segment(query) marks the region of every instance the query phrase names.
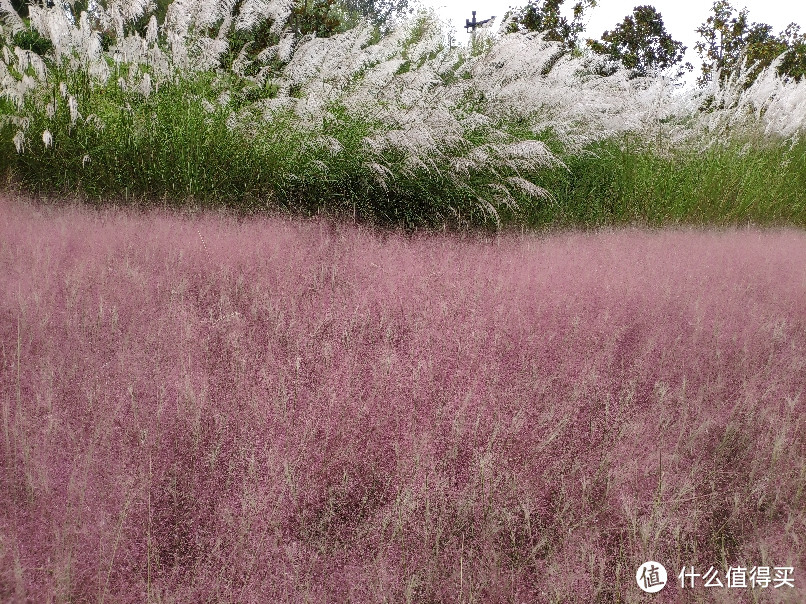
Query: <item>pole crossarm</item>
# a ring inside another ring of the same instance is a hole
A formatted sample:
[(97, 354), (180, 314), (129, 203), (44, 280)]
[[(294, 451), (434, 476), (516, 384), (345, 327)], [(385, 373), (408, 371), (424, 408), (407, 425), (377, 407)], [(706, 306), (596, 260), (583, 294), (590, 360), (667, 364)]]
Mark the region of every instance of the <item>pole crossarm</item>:
[(494, 20), (496, 16), (493, 16), (485, 20), (479, 21), (476, 20), (476, 11), (472, 11), (472, 20), (466, 19), (465, 29), (474, 32), (477, 28), (482, 26)]

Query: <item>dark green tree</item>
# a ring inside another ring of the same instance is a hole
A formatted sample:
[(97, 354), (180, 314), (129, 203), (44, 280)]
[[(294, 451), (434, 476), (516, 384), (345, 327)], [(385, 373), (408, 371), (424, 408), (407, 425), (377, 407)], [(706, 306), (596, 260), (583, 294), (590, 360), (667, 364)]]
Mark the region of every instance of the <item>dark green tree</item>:
[(327, 37), (344, 31), (354, 26), (362, 19), (366, 20), (380, 29), (387, 29), (394, 17), (412, 11), (408, 8), (410, 0), (296, 0), (292, 10), (290, 24), (300, 34), (314, 33), (319, 37)]
[(346, 11), (343, 4), (338, 0), (296, 0), (292, 8), (289, 24), (299, 35), (314, 34), (318, 37), (328, 37), (348, 29), (355, 17)]
[(717, 72), (725, 79), (738, 72), (746, 62), (755, 66), (748, 75), (745, 86), (749, 86), (763, 69), (770, 66), (775, 59), (783, 55), (781, 63), (777, 66), (777, 74), (800, 80), (806, 71), (806, 36), (800, 33), (800, 27), (792, 22), (778, 37), (772, 33), (772, 26), (762, 23), (750, 23), (747, 8), (737, 12), (728, 0), (717, 0), (712, 7), (712, 15), (696, 30), (702, 38), (694, 47), (703, 59), (702, 73), (697, 82), (702, 86), (712, 80)]
[(792, 22), (778, 38), (787, 45), (787, 50), (778, 69), (779, 74), (791, 77), (797, 81), (801, 81), (802, 78), (806, 77), (806, 33), (800, 33), (800, 26)]
[[(643, 5), (634, 8), (633, 14), (628, 16), (611, 31), (604, 31), (601, 40), (588, 39), (587, 44), (596, 53), (622, 63), (626, 68), (630, 69), (635, 77), (647, 75), (651, 71), (657, 69), (666, 69), (678, 64), (682, 61), (686, 48), (681, 42), (674, 40), (666, 30), (661, 14), (651, 5)], [(685, 70), (692, 71), (693, 65), (687, 63), (676, 72), (679, 77)]]
[(535, 31), (543, 33), (546, 40), (560, 42), (568, 49), (575, 49), (580, 35), (584, 29), (583, 19), (585, 11), (597, 5), (597, 0), (580, 0), (574, 4), (571, 20), (561, 14), (561, 9), (566, 0), (532, 0), (525, 6), (510, 12), (508, 16), (513, 16), (508, 28), (508, 33), (514, 33), (520, 31)]
[(348, 13), (354, 14), (368, 20), (374, 25), (383, 29), (387, 28), (393, 18), (408, 12), (412, 11), (409, 0), (343, 0), (344, 7)]

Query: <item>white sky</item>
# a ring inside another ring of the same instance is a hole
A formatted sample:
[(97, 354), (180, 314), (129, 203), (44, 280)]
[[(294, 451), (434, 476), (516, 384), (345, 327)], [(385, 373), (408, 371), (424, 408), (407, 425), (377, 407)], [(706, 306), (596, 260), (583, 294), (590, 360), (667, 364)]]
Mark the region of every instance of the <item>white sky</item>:
[[(637, 6), (644, 4), (651, 4), (661, 13), (666, 29), (674, 39), (682, 42), (687, 48), (685, 59), (695, 66), (694, 77), (699, 74), (701, 60), (693, 48), (699, 37), (695, 30), (710, 16), (713, 0), (599, 0), (599, 6), (587, 12), (586, 19), (587, 25), (583, 38), (599, 38), (605, 30), (610, 30)], [(469, 37), (464, 28), (465, 19), (470, 19), (472, 9), (477, 11), (476, 20), (486, 19), (493, 15), (497, 16), (495, 30), (510, 6), (520, 7), (527, 3), (516, 0), (421, 0), (423, 4), (436, 8), (441, 17), (447, 20), (455, 30), (455, 39), (460, 43), (466, 42)], [(747, 7), (750, 22), (761, 22), (773, 25), (773, 31), (776, 35), (792, 22), (800, 24), (802, 31), (806, 31), (806, 2), (802, 0), (735, 0), (730, 3), (738, 10)], [(570, 9), (577, 0), (565, 0), (564, 10), (570, 15)]]

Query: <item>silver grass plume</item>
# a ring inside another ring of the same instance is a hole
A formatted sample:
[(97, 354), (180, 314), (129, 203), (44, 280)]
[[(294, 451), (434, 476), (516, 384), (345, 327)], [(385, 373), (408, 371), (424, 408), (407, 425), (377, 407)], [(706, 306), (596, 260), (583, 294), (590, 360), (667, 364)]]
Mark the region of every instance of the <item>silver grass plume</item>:
[(68, 105), (70, 116), (71, 126), (74, 126), (77, 120), (80, 116), (78, 109), (78, 104), (77, 100), (74, 96), (70, 95), (68, 99)]
[(280, 34), (284, 29), (291, 14), (294, 3), (293, 0), (245, 0), (235, 21), (236, 29), (243, 30), (249, 30), (257, 24), (266, 20), (272, 20), (270, 31), (275, 34)]
[(145, 39), (146, 44), (150, 46), (156, 44), (158, 37), (158, 25), (156, 17), (153, 14), (150, 18), (147, 28)]
[(17, 61), (17, 67), (20, 72), (26, 72), (30, 66), (33, 69), (38, 80), (43, 83), (46, 81), (47, 69), (44, 61), (39, 55), (31, 51), (23, 49), (15, 46), (14, 50)]
[(13, 142), (15, 146), (16, 150), (18, 154), (24, 151), (25, 136), (23, 132), (18, 130), (13, 138)]
[(149, 8), (150, 3), (149, 0), (107, 0), (107, 12), (113, 11), (126, 23), (134, 21), (143, 16)]
[(755, 66), (747, 63), (738, 71), (725, 80), (717, 73), (707, 87), (697, 93), (696, 98), (704, 106), (706, 98), (714, 109), (698, 112), (696, 126), (705, 144), (716, 144), (730, 140), (731, 135), (739, 133), (746, 135), (755, 133), (765, 136), (777, 136), (787, 139), (792, 139), (806, 132), (806, 78), (799, 82), (778, 76), (776, 70), (783, 57), (781, 55), (759, 74), (748, 88), (746, 85)]
[(24, 21), (21, 19), (9, 0), (0, 0), (0, 16), (9, 26), (12, 34), (14, 34), (25, 29), (26, 27)]

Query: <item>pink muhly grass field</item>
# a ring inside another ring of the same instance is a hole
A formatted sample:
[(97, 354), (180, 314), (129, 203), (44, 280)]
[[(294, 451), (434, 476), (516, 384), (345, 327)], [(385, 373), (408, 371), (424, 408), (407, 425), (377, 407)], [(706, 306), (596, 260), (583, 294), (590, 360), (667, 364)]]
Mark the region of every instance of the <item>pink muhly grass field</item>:
[(680, 589), (676, 576), (685, 565), (700, 571), (731, 566), (793, 566), (795, 586), (755, 591), (761, 601), (803, 601), (806, 597), (806, 234), (796, 230), (636, 231), (464, 238), (454, 235), (407, 237), (325, 222), (173, 215), (43, 206), (8, 199), (0, 203), (0, 395), (3, 407), (0, 463), (0, 601), (26, 602), (639, 602), (648, 597), (636, 586), (635, 569), (649, 559), (665, 564), (670, 582), (652, 601), (751, 601), (751, 589)]

